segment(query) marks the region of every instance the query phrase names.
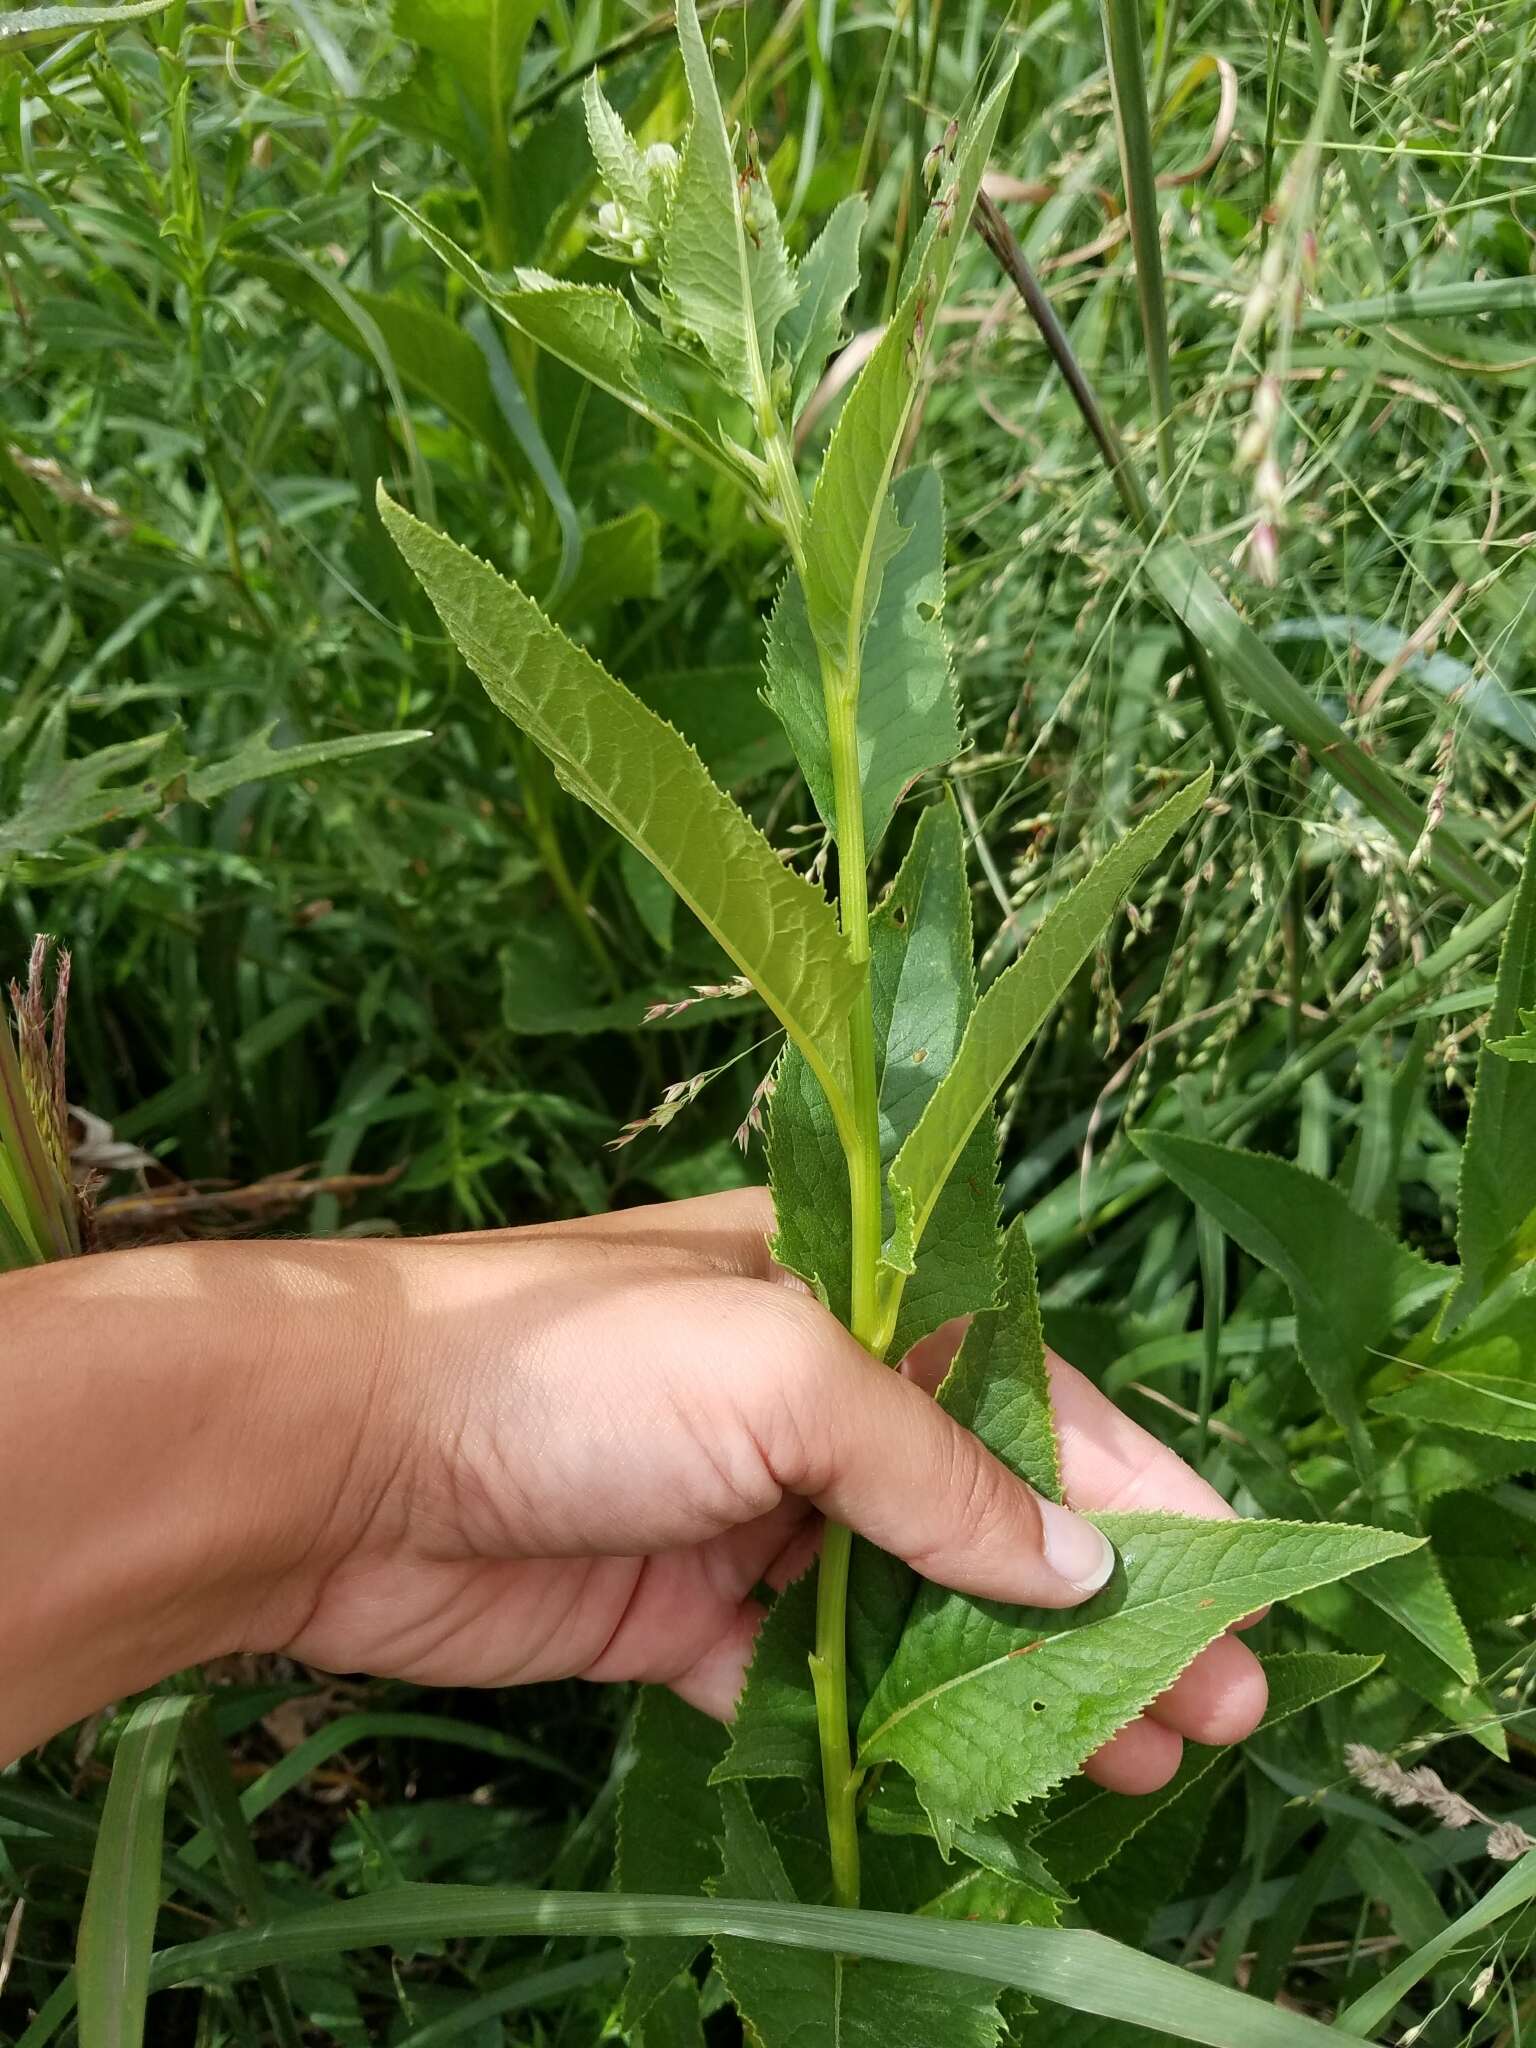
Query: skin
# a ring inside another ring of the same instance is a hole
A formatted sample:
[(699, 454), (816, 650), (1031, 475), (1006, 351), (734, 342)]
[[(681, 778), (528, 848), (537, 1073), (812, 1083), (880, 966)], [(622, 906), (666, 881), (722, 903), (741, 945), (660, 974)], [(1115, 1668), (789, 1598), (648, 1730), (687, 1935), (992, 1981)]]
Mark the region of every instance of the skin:
[[(98, 1707), (189, 1665), (235, 1650), (284, 1651), (313, 1665), (445, 1685), (512, 1685), (562, 1677), (663, 1682), (709, 1713), (730, 1716), (761, 1615), (751, 1589), (793, 1579), (814, 1555), (823, 1514), (843, 1521), (941, 1583), (987, 1598), (1067, 1608), (1086, 1596), (1059, 1573), (1062, 1522), (930, 1400), (960, 1333), (940, 1331), (897, 1374), (878, 1364), (769, 1259), (767, 1197), (749, 1190), (560, 1225), (432, 1240), (198, 1245), (115, 1253), (0, 1279), (9, 1409), (0, 1449), (7, 1568), (0, 1581), (8, 1680), (0, 1696), (0, 1762)], [(1058, 1359), (1051, 1367), (1067, 1501), (1079, 1510), (1148, 1507), (1224, 1518), (1232, 1511), (1195, 1473)], [(1177, 1769), (1183, 1740), (1225, 1744), (1250, 1734), (1265, 1706), (1261, 1666), (1236, 1636), (1225, 1636), (1086, 1766), (1096, 1782), (1128, 1793), (1155, 1790)]]

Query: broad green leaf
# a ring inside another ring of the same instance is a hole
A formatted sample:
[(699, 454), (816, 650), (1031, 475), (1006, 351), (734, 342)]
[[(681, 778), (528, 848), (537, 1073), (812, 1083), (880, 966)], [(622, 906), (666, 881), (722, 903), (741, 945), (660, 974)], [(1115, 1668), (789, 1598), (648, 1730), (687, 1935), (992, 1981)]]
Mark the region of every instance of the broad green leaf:
[(738, 173), (695, 0), (678, 0), (677, 25), (693, 115), (659, 252), (662, 290), (671, 315), (697, 337), (732, 392), (759, 411), (769, 403), (775, 338), (779, 323), (795, 302), (797, 289), (772, 197), (755, 163)]
[(981, 997), (955, 1059), (891, 1166), (890, 1183), (894, 1207), (894, 1232), (887, 1246), (888, 1284), (894, 1289), (911, 1267), (940, 1195), (974, 1131), (1033, 1035), (1091, 953), (1121, 901), (1140, 874), (1203, 803), (1212, 779), (1209, 770), (1132, 830), (1043, 920), (1024, 952)]
[[(882, 1163), (889, 1166), (916, 1125), (955, 1057), (974, 1005), (972, 928), (961, 823), (949, 797), (922, 813), (903, 868), (871, 921), (873, 1003)], [(770, 1113), (768, 1156), (779, 1226), (774, 1256), (817, 1288), (846, 1323), (850, 1307), (848, 1196), (846, 1170), (833, 1119), (808, 1068), (791, 1053), (783, 1065)], [(997, 1291), (997, 1213), (995, 1131), (989, 1118), (970, 1140), (939, 1199), (931, 1238), (923, 1247), (888, 1348), (896, 1359), (946, 1320), (988, 1305)]]
[(1531, 1442), (1536, 1440), (1536, 1267), (1522, 1267), (1435, 1347), (1404, 1389), (1376, 1399), (1374, 1407), (1403, 1419)]
[(744, 1685), (729, 1732), (729, 1749), (712, 1774), (714, 1784), (745, 1780), (793, 1779), (808, 1785), (819, 1783), (820, 1761), (816, 1713), (807, 1659), (814, 1640), (816, 1577), (813, 1569), (788, 1586), (774, 1602), (757, 1636)]
[[(1046, 1823), (1033, 1835), (1031, 1845), (1055, 1877), (1070, 1888), (1088, 1880), (1113, 1860), (1163, 1811), (1223, 1760), (1220, 1751), (1187, 1744), (1179, 1770), (1164, 1788), (1143, 1797), (1127, 1797), (1090, 1784), (1086, 1779), (1075, 1780), (1053, 1801)], [(1260, 1731), (1275, 1726), (1320, 1701), (1362, 1681), (1380, 1667), (1380, 1657), (1325, 1651), (1279, 1653), (1262, 1659), (1270, 1694)]]
[(1353, 1589), (1409, 1632), (1462, 1682), (1475, 1685), (1479, 1677), (1477, 1661), (1463, 1621), (1430, 1549), (1426, 1548), (1386, 1562), (1359, 1576)]
[[(1032, 1843), (1041, 1820), (1037, 1812), (1021, 1815), (1004, 1813), (988, 1817), (971, 1828), (955, 1830), (953, 1850), (980, 1867), (1012, 1881), (1050, 1894), (1061, 1892)], [(931, 1838), (931, 1825), (909, 1780), (886, 1772), (875, 1784), (863, 1817), (864, 1824), (876, 1837), (913, 1835)]]
[[(469, 334), (434, 308), (399, 294), (381, 294), (351, 285), (348, 295), (366, 314), (387, 349), (402, 384), (429, 400), (512, 475), (525, 474), (527, 466), (496, 399), (483, 353)], [(372, 359), (368, 341), (347, 313), (345, 304), (296, 263), (274, 257), (236, 252), (230, 258), (243, 273), (260, 278), (287, 303), (363, 358)]]
[(635, 2048), (706, 2048), (699, 1988), (690, 1977), (680, 1977), (672, 1982), (653, 2007), (638, 2031), (630, 2034)]
[(1137, 1145), (1184, 1193), (1215, 1217), (1228, 1234), (1282, 1279), (1295, 1300), (1298, 1348), (1304, 1365), (1330, 1414), (1348, 1433), (1356, 1461), (1363, 1469), (1374, 1460), (1361, 1418), (1361, 1382), (1378, 1361), (1377, 1347), (1396, 1324), (1437, 1300), (1455, 1276), (1394, 1241), (1373, 1221), (1353, 1210), (1346, 1191), (1283, 1160), (1178, 1135), (1138, 1132)]
[(195, 1694), (153, 1698), (136, 1707), (119, 1743), (96, 1843), (78, 1936), (77, 1963), (80, 2048), (141, 2048), (156, 1923), (160, 1901), (162, 1844), (166, 1799), (182, 1722), (197, 1701)]
[(1446, 1665), (1384, 1609), (1370, 1602), (1352, 1585), (1333, 1584), (1305, 1592), (1295, 1603), (1304, 1617), (1352, 1650), (1382, 1656), (1389, 1675), (1432, 1707), (1436, 1715), (1471, 1735), (1496, 1757), (1508, 1756), (1498, 1709), (1483, 1688), (1453, 1677)]
[(927, 1588), (920, 1593), (890, 1669), (859, 1724), (859, 1764), (898, 1762), (912, 1778), (942, 1840), (951, 1828), (1044, 1795), (1171, 1684), (1200, 1650), (1248, 1613), (1411, 1549), (1420, 1538), (1330, 1523), (1211, 1522), (1147, 1513), (1091, 1517), (1117, 1547), (1120, 1564), (1106, 1589), (1079, 1608), (1062, 1614), (1010, 1609)]
[(1013, 1472), (1051, 1500), (1062, 1500), (1058, 1444), (1054, 1427), (1033, 1256), (1022, 1221), (1014, 1221), (1005, 1239), (999, 1304), (975, 1316), (938, 1396), (940, 1404), (956, 1421), (979, 1436)]
[(171, 0), (126, 0), (126, 4), (114, 7), (61, 5), (27, 7), (20, 11), (0, 15), (0, 54), (44, 46), (91, 30), (110, 32), (114, 27), (164, 12)]
[[(841, 1955), (809, 1957), (725, 1937), (716, 1937), (715, 1949), (720, 1972), (754, 2041), (764, 2048), (793, 2048), (811, 2041), (829, 2048), (896, 2048), (896, 2044), (944, 2044), (944, 2048), (991, 2048), (1000, 2033), (995, 1991), (986, 1983), (887, 1961), (854, 1962)], [(744, 1785), (724, 1787), (725, 1852), (721, 1891), (727, 1894), (783, 1906), (795, 1898), (780, 1856)]]
[[(923, 774), (954, 759), (963, 742), (942, 612), (944, 597), (944, 521), (942, 491), (936, 472), (924, 468), (897, 479), (892, 494), (899, 534), (865, 637), (856, 716), (865, 850), (873, 858), (902, 794)], [(767, 698), (788, 732), (817, 809), (835, 838), (838, 834), (832, 761), (820, 664), (800, 582), (792, 569), (785, 579), (770, 625), (766, 652)]]
[[(643, 1689), (633, 1728), (633, 1756), (620, 1791), (616, 1861), (617, 1881), (625, 1892), (703, 1893), (719, 1870), (720, 1803), (710, 1784), (710, 1773), (725, 1748), (726, 1730), (660, 1686)], [(624, 2019), (630, 2026), (639, 2021), (698, 1952), (699, 1940), (686, 1935), (628, 1943), (630, 1973), (623, 2001)]]
[(503, 108), (516, 87), (524, 49), (540, 10), (539, 0), (394, 0), (392, 24), (397, 34), (440, 57), (448, 66), (456, 84), (472, 105), (483, 111)]
[(473, 555), (403, 511), (380, 488), (380, 515), (426, 590), (454, 641), (497, 705), (549, 755), (562, 781), (649, 858), (756, 987), (810, 1062), (831, 1102), (842, 1103), (848, 1011), (861, 992), (864, 977), (849, 959), (834, 912), (820, 892), (785, 867), (762, 834), (710, 779), (697, 754), (673, 729), (559, 632), (524, 594)]
[(860, 242), (868, 208), (863, 193), (855, 193), (841, 200), (798, 266), (799, 298), (780, 324), (780, 350), (791, 377), (790, 416), (796, 419), (819, 381), (826, 361), (842, 337), (845, 309), (859, 281)]
[[(619, 1934), (642, 1938), (678, 1934), (796, 1949), (809, 1956), (855, 1956), (972, 1976), (1068, 2006), (1077, 2012), (1117, 2019), (1136, 2018), (1155, 2032), (1206, 2048), (1338, 2048), (1337, 2037), (1317, 2020), (1255, 1999), (1083, 1929), (1008, 1927), (738, 1898), (649, 1897), (444, 1884), (396, 1887), (340, 1902), (294, 1911), (261, 1928), (232, 1930), (160, 1952), (151, 1971), (153, 1988), (229, 1980), (259, 1968), (371, 1947), (520, 1935), (541, 1938)], [(825, 2041), (826, 2009), (810, 2013), (805, 2040)]]
[(1502, 946), (1494, 1000), (1461, 1157), (1458, 1197), (1458, 1245), (1463, 1277), (1446, 1310), (1445, 1329), (1454, 1329), (1509, 1269), (1520, 1229), (1536, 1211), (1536, 1065), (1508, 1055), (1523, 1014), (1536, 1006), (1536, 829), (1534, 825), (1526, 849), (1521, 883)]
[(687, 420), (687, 405), (673, 374), (671, 355), (656, 333), (640, 322), (627, 299), (619, 291), (603, 286), (565, 283), (534, 269), (516, 269), (510, 286), (491, 276), (463, 249), (416, 210), (386, 191), (382, 196), (422, 240), (496, 312), (518, 332), (659, 427), (681, 430)]
[(943, 173), (939, 195), (928, 217), (914, 279), (842, 407), (815, 486), (805, 533), (805, 600), (815, 640), (828, 654), (844, 689), (857, 690), (862, 644), (888, 565), (904, 539), (889, 491), (917, 391), (929, 337), (934, 333), (957, 245), (963, 241), (1012, 76), (1010, 68), (967, 124), (954, 161)]

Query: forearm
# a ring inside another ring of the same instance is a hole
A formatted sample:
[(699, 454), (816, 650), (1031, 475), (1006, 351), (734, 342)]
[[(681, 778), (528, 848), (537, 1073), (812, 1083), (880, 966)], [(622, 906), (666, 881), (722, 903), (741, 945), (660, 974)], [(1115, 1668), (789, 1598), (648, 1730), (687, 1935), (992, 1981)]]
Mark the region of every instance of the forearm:
[(356, 1248), (251, 1244), (170, 1247), (63, 1262), (0, 1279), (0, 1558), (0, 1629), (6, 1677), (0, 1689), (0, 1763), (90, 1711), (188, 1665), (235, 1648), (274, 1648), (302, 1626), (304, 1601), (329, 1553), (346, 1545), (377, 1492), (369, 1467), (387, 1434), (362, 1429), (380, 1396), (377, 1361), (381, 1309), (368, 1282), (372, 1262)]

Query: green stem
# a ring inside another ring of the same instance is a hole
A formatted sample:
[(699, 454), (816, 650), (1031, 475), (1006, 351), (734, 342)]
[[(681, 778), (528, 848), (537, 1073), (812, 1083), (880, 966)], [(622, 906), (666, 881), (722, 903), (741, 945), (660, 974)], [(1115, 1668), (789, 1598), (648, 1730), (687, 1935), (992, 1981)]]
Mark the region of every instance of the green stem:
[[(857, 1906), (860, 1888), (857, 1801), (861, 1778), (853, 1759), (847, 1699), (846, 1609), (853, 1536), (845, 1527), (828, 1523), (818, 1570), (815, 1646), (810, 1661), (816, 1703), (834, 1904)], [(850, 1015), (851, 1116), (840, 1127), (849, 1181), (851, 1334), (879, 1356), (883, 1349), (877, 1286), (882, 1238), (882, 1187), (873, 1010), (867, 976), (865, 991)], [(871, 954), (867, 867), (857, 726), (860, 677), (855, 653), (840, 664), (830, 650), (821, 649), (822, 679), (831, 757), (841, 926), (851, 959), (867, 969)], [(798, 574), (804, 579), (804, 503), (789, 441), (770, 405), (759, 402), (758, 419), (775, 505)]]

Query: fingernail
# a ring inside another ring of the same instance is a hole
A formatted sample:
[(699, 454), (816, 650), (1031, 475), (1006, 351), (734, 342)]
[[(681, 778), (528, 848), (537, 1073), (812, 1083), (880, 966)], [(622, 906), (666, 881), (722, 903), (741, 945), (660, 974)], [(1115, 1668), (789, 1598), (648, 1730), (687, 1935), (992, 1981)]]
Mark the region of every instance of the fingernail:
[(1060, 1577), (1086, 1595), (1096, 1593), (1108, 1582), (1116, 1563), (1115, 1552), (1107, 1537), (1088, 1521), (1056, 1503), (1042, 1499), (1041, 1508), (1044, 1560)]

